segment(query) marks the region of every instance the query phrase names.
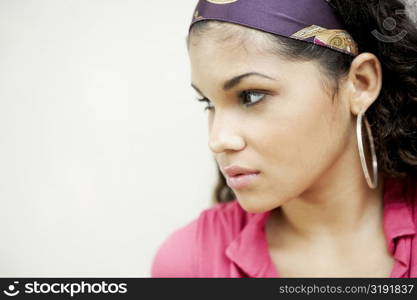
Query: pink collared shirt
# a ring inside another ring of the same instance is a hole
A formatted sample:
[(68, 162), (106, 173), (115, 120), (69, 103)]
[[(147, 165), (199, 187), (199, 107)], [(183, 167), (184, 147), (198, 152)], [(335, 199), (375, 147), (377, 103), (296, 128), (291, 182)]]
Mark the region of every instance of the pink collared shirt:
[[(265, 224), (270, 212), (255, 214), (244, 211), (236, 200), (228, 203), (221, 203), (203, 211), (200, 216), (172, 233), (159, 248), (153, 259), (151, 270), (151, 277), (224, 277), (231, 278), (254, 277), (280, 277), (269, 254), (265, 228)], [(402, 181), (393, 179), (385, 179), (384, 186), (384, 208), (383, 225), (388, 249), (393, 255), (395, 262), (390, 277), (417, 277), (417, 182), (411, 179)]]

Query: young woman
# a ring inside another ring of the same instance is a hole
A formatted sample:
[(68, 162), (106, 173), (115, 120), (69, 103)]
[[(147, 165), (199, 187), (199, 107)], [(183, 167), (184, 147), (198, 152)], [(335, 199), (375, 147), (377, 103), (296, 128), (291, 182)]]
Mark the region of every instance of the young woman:
[(219, 181), (215, 194), (218, 203), (202, 212), (198, 218), (172, 233), (159, 248), (152, 265), (151, 277), (417, 277), (417, 30), (405, 12), (403, 4), (396, 0), (279, 0), (200, 0), (195, 10), (187, 42), (191, 64), (192, 84), (201, 101), (207, 102), (209, 129), (209, 145), (219, 168)]

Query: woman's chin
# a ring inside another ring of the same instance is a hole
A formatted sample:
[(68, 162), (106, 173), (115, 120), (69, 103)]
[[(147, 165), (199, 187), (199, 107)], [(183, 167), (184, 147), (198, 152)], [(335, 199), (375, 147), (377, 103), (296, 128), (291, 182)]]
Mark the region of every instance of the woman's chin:
[(276, 208), (279, 205), (268, 203), (262, 203), (262, 201), (258, 199), (257, 201), (255, 198), (248, 199), (245, 199), (245, 197), (241, 197), (237, 196), (236, 199), (242, 208), (243, 209), (249, 213), (264, 213)]

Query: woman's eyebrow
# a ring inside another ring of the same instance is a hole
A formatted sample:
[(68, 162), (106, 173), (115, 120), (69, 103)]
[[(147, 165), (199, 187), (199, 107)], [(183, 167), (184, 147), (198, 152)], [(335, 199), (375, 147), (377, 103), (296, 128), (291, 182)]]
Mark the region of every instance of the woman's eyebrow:
[(252, 76), (257, 76), (265, 78), (272, 80), (276, 80), (275, 79), (266, 75), (256, 72), (249, 72), (235, 77), (225, 82), (223, 86), (223, 90), (226, 91), (230, 89), (239, 84), (241, 80), (247, 77)]
[[(276, 81), (277, 80), (269, 76), (256, 72), (250, 72), (232, 78), (232, 79), (227, 80), (223, 85), (223, 90), (225, 91), (229, 90), (239, 84), (241, 81), (243, 79), (250, 76), (257, 76), (265, 78)], [(192, 83), (191, 82), (191, 86), (198, 92), (202, 95), (204, 94), (199, 90), (197, 86)]]

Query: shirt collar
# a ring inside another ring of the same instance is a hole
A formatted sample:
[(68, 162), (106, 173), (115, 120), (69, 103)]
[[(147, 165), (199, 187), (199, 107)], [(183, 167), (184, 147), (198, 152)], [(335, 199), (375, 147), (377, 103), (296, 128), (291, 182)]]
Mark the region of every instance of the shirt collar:
[(384, 229), (387, 239), (389, 249), (392, 253), (394, 250), (394, 240), (399, 237), (409, 235), (413, 235), (416, 233), (415, 226), (413, 219), (412, 205), (413, 201), (413, 195), (411, 192), (412, 185), (406, 185), (407, 181), (396, 179), (385, 179), (384, 184)]
[(416, 225), (413, 220), (413, 204), (417, 199), (413, 199), (417, 196), (415, 192), (415, 184), (410, 177), (409, 180), (391, 179), (384, 179), (384, 219), (383, 223), (386, 240), (389, 251), (399, 263), (399, 268), (394, 270), (396, 274), (392, 274), (393, 277), (402, 277), (403, 274), (406, 273), (409, 267), (411, 251), (411, 241), (405, 237), (416, 235)]
[[(252, 277), (278, 277), (269, 253), (265, 229), (265, 225), (268, 217), (271, 211), (257, 214), (251, 214), (247, 223), (243, 229), (229, 245), (226, 249), (226, 256), (243, 270), (247, 274)], [(399, 237), (416, 234), (415, 225), (413, 221), (412, 204), (412, 193), (408, 190), (412, 185), (406, 186), (404, 181), (386, 178), (384, 182), (383, 198), (384, 204), (383, 222), (384, 230), (389, 251), (394, 254), (395, 258), (401, 262), (406, 269), (408, 265), (408, 258), (403, 254), (407, 251), (395, 251), (397, 242)]]
[(240, 233), (229, 245), (226, 249), (226, 256), (243, 270), (247, 274), (251, 277), (269, 277), (264, 274), (271, 274), (270, 277), (277, 277), (269, 253), (265, 230), (265, 224), (270, 211), (265, 213), (255, 214), (249, 214), (250, 216), (249, 221)]

